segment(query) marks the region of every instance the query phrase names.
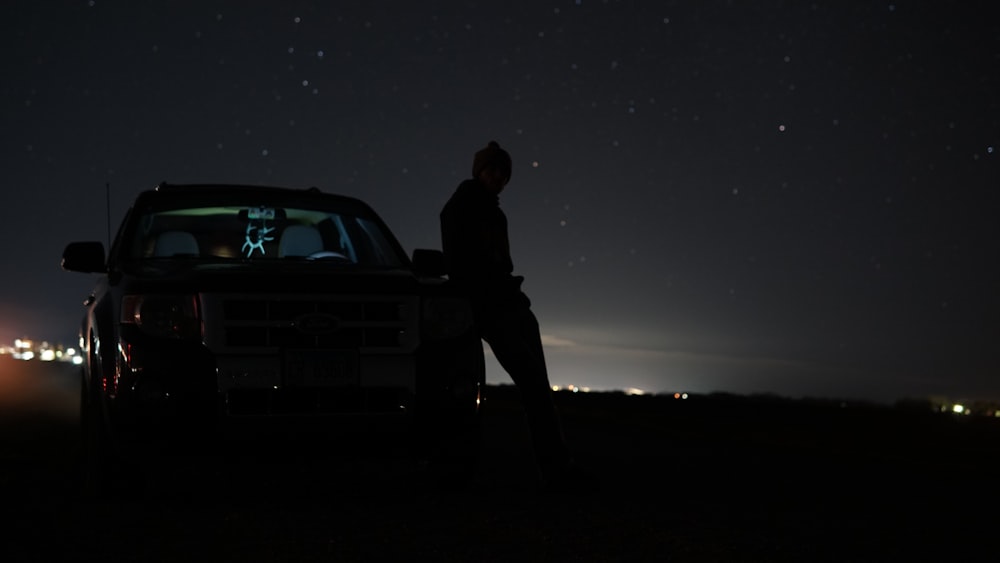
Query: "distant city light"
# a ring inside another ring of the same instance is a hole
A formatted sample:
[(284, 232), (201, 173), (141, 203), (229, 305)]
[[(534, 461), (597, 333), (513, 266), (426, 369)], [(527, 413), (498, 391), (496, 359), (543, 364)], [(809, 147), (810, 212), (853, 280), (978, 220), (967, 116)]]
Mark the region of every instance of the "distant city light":
[[(567, 391), (573, 393), (589, 393), (594, 391), (590, 386), (578, 386), (573, 384), (569, 384), (564, 386), (555, 384), (550, 386), (553, 392)], [(645, 395), (646, 391), (635, 388), (627, 388), (625, 389), (604, 389), (605, 392), (609, 391), (625, 393), (627, 395)]]
[(584, 392), (582, 393), (587, 393), (591, 391), (591, 388), (586, 386), (578, 386), (571, 384), (564, 387), (557, 385), (552, 385), (551, 387), (554, 392), (557, 392), (563, 390), (569, 391), (575, 393)]
[(64, 348), (61, 344), (53, 345), (46, 341), (38, 342), (25, 338), (19, 338), (14, 341), (13, 347), (6, 345), (0, 345), (0, 355), (10, 355), (13, 359), (25, 361), (36, 360), (48, 362), (56, 362), (60, 361), (71, 362), (76, 365), (82, 364), (83, 359), (75, 348)]

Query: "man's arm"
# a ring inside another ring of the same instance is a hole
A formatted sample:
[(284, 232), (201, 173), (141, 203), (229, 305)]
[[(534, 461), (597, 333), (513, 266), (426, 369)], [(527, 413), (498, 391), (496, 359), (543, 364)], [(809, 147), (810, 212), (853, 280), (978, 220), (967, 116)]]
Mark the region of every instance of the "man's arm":
[(477, 278), (481, 277), (483, 268), (482, 262), (484, 258), (482, 249), (477, 248), (481, 243), (482, 238), (469, 214), (450, 205), (441, 214), (441, 225), (442, 247), (449, 276), (452, 279), (474, 284)]

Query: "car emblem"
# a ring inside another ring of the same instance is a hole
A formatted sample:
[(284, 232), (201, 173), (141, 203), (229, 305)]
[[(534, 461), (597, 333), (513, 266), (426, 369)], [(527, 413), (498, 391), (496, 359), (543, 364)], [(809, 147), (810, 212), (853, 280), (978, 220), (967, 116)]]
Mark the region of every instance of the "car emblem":
[(340, 328), (339, 318), (323, 313), (310, 313), (296, 317), (293, 322), (293, 326), (301, 332), (312, 335), (318, 335), (330, 333)]

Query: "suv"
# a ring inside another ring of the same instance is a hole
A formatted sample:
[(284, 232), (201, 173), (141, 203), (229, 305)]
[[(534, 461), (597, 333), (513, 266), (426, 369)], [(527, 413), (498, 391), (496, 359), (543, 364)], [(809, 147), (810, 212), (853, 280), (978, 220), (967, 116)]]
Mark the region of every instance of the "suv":
[(81, 410), (86, 464), (91, 484), (109, 488), (115, 465), (144, 450), (160, 450), (165, 443), (192, 449), (197, 443), (220, 444), (226, 436), (252, 436), (282, 427), (326, 437), (390, 428), (390, 434), (424, 446), (424, 453), (448, 451), (448, 459), (473, 460), (478, 449), (478, 423), (485, 384), (483, 346), (473, 327), (470, 303), (450, 289), (440, 250), (415, 249), (411, 260), (379, 216), (362, 200), (305, 189), (236, 185), (162, 185), (140, 194), (127, 213), (106, 256), (102, 242), (71, 242), (61, 259), (64, 270), (102, 274), (86, 303), (79, 337), (83, 355)]

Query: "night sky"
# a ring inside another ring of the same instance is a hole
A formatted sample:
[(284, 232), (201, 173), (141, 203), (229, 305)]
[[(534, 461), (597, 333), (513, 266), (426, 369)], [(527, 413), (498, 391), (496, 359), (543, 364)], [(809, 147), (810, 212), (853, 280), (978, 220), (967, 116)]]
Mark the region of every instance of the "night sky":
[[(512, 154), (515, 171), (501, 201), (510, 221), (513, 261), (543, 327), (552, 383), (605, 389), (753, 393), (877, 400), (933, 396), (1000, 399), (1000, 154), (1000, 24), (983, 3), (913, 2), (633, 2), (602, 0), (482, 2), (167, 2), (94, 0), (37, 2), (4, 3), (2, 103), (3, 239), (0, 344), (22, 336), (74, 344), (83, 303), (97, 277), (61, 271), (59, 258), (67, 241), (107, 239), (106, 184), (110, 184), (112, 231), (136, 194), (163, 181), (313, 186), (362, 198), (374, 206), (407, 248), (440, 248), (438, 212), (460, 181), (469, 176), (473, 153), (495, 139)], [(491, 363), (491, 382), (510, 381)]]

